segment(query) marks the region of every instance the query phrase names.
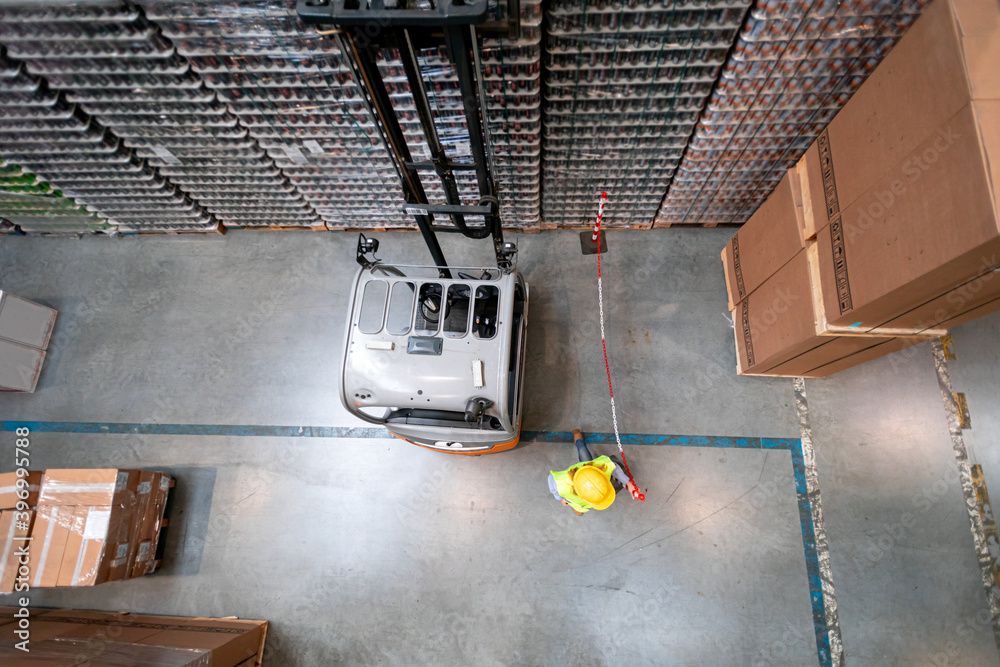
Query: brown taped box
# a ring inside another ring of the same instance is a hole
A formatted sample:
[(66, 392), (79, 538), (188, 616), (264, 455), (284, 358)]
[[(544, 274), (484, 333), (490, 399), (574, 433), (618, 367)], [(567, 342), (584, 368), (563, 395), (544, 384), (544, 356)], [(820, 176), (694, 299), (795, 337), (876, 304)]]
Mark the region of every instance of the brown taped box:
[[(894, 327), (918, 331), (928, 326), (923, 314), (915, 311), (921, 306), (1000, 266), (1000, 216), (993, 195), (1000, 186), (1000, 172), (991, 173), (985, 161), (989, 158), (983, 151), (987, 143), (993, 145), (994, 159), (1000, 159), (1000, 102), (977, 102), (960, 110), (943, 128), (939, 138), (947, 137), (949, 149), (934, 153), (934, 162), (922, 161), (917, 176), (907, 176), (915, 168), (910, 160), (900, 163), (817, 234), (819, 272), (827, 321), (833, 326), (853, 326), (864, 332), (892, 323)], [(934, 148), (931, 138), (915, 155)], [(982, 303), (967, 303), (968, 310)]]
[(1000, 172), (993, 166), (1000, 162), (1000, 18), (1000, 4), (990, 0), (938, 0), (931, 5), (838, 114), (798, 165), (803, 181), (804, 238), (814, 235), (819, 244), (826, 316), (832, 326), (856, 326), (863, 332), (885, 326), (917, 332), (945, 321), (962, 321), (965, 312), (977, 310), (989, 300), (964, 303), (965, 311), (945, 320), (927, 323), (927, 315), (939, 309), (926, 305), (1000, 265)]
[(798, 234), (802, 226), (800, 219), (803, 215), (797, 170), (793, 169), (788, 171), (767, 199), (726, 245), (722, 252), (730, 311), (734, 310), (738, 302), (751, 293), (769, 277), (795, 256), (804, 245)]
[[(27, 476), (23, 478), (19, 478), (16, 473), (0, 473), (0, 510), (16, 508), (19, 501), (23, 500), (29, 508), (33, 508), (37, 504), (40, 487), (43, 476), (43, 471), (28, 471)], [(27, 491), (27, 497), (22, 499), (19, 495), (18, 490)], [(19, 479), (27, 480), (20, 485), (20, 490), (18, 483)]]
[(737, 368), (739, 375), (764, 375), (824, 377), (852, 364), (848, 359), (858, 363), (869, 360), (874, 352), (880, 349), (886, 353), (896, 350), (893, 345), (883, 345), (894, 340), (894, 336), (832, 335), (818, 334), (806, 251), (802, 251), (737, 305), (734, 316)]
[(131, 558), (129, 571), (127, 576), (131, 578), (142, 576), (152, 571), (154, 559), (166, 501), (172, 479), (168, 474), (142, 470), (139, 488), (139, 523)]
[(36, 509), (35, 521), (32, 527), (29, 562), (30, 576), (30, 587), (35, 588), (56, 586), (63, 556), (73, 519), (75, 507), (54, 506), (39, 504)]
[(31, 529), (34, 519), (34, 512), (30, 510), (23, 512), (12, 510), (0, 511), (0, 593), (12, 592), (14, 589), (23, 552), (27, 549), (30, 541), (23, 539), (31, 535)]
[(57, 585), (62, 586), (91, 586), (107, 581), (111, 561), (114, 555), (108, 545), (109, 532), (117, 534), (121, 515), (121, 508), (109, 506), (75, 507), (73, 528), (67, 540)]
[(59, 634), (52, 634), (51, 630), (44, 633), (44, 638), (59, 637), (88, 638), (106, 636), (114, 640), (117, 636), (130, 641), (135, 637), (134, 643), (148, 647), (161, 646), (176, 649), (199, 649), (212, 651), (210, 665), (236, 665), (261, 654), (268, 622), (251, 620), (171, 617), (89, 611), (55, 610), (40, 613), (32, 626), (37, 622), (59, 630)]
[(119, 504), (115, 508), (109, 527), (106, 567), (106, 572), (102, 571), (99, 578), (110, 581), (123, 580), (127, 577), (132, 549), (137, 537), (140, 523), (139, 491), (141, 471), (129, 469), (128, 475), (125, 485), (125, 492), (119, 496)]
[[(817, 140), (802, 159), (804, 222), (815, 226), (805, 231), (804, 238), (810, 239), (841, 210), (861, 196), (878, 180), (913, 153), (918, 146), (938, 133), (939, 128), (972, 101), (1000, 99), (1000, 82), (996, 65), (1000, 60), (1000, 6), (993, 0), (937, 0), (928, 7), (830, 123), (826, 131), (828, 153)], [(836, 183), (835, 192), (825, 187), (824, 180)], [(833, 161), (831, 177), (830, 151)]]
[(38, 503), (49, 505), (73, 505), (94, 506), (119, 504), (124, 501), (120, 496), (127, 492), (129, 474), (139, 471), (112, 469), (47, 469), (44, 475)]

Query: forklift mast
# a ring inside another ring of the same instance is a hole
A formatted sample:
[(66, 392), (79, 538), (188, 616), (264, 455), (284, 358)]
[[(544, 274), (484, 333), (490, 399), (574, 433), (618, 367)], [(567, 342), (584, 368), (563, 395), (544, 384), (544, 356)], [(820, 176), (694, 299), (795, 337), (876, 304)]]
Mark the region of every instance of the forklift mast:
[[(506, 274), (515, 268), (517, 248), (513, 242), (504, 242), (498, 189), (485, 111), (486, 99), (480, 60), (479, 36), (516, 36), (519, 30), (519, 1), (507, 0), (507, 21), (489, 21), (488, 0), (298, 0), (297, 11), (304, 24), (332, 25), (341, 48), (351, 66), (398, 173), (404, 198), (404, 212), (413, 216), (442, 278), (452, 278), (435, 233), (460, 233), (471, 239), (492, 237), (497, 267)], [(471, 163), (453, 161), (447, 154), (439, 138), (417, 56), (418, 49), (443, 45), (455, 67), (470, 141)], [(377, 63), (380, 48), (394, 49), (398, 52), (430, 154), (430, 161), (414, 161)], [(475, 171), (478, 188), (478, 205), (462, 205), (455, 171)], [(440, 179), (446, 204), (429, 204), (418, 170), (433, 170)], [(373, 262), (366, 257), (377, 249), (377, 240), (360, 238), (358, 248), (358, 262), (367, 268)], [(466, 216), (483, 216), (485, 225), (469, 224)]]

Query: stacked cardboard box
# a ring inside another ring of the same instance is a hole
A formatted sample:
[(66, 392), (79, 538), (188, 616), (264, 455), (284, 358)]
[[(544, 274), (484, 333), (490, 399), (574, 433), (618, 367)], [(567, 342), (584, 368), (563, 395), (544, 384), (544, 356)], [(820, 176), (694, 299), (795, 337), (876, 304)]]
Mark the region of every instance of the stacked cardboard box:
[(155, 558), (167, 500), (173, 481), (170, 476), (160, 472), (112, 469), (51, 469), (43, 473), (30, 473), (27, 481), (36, 488), (27, 499), (18, 498), (15, 474), (0, 475), (0, 540), (3, 550), (0, 554), (0, 591), (13, 591), (19, 551), (31, 536), (28, 560), (28, 583), (30, 587), (85, 586), (137, 577), (154, 571), (158, 563)]
[(38, 381), (57, 314), (56, 310), (12, 295), (0, 289), (0, 391), (33, 392)]
[(27, 664), (74, 666), (79, 665), (158, 665), (176, 667), (249, 667), (261, 664), (268, 621), (158, 616), (92, 611), (30, 609), (30, 654), (17, 649), (11, 625), (17, 621), (15, 609), (3, 609), (0, 615), (0, 631), (13, 639), (0, 643), (0, 663), (12, 665)]
[(994, 64), (1000, 61), (1000, 7), (988, 0), (937, 0), (899, 43), (723, 252), (741, 374), (823, 376), (943, 333), (945, 329), (1000, 308), (1000, 211), (997, 200), (1000, 177), (990, 166), (1000, 153), (1000, 78)]

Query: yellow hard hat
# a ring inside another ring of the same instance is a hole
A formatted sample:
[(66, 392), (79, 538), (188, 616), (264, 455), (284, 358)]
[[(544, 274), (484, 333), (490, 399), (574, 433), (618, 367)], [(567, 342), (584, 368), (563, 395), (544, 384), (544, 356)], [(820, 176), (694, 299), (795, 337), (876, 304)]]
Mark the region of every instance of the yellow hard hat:
[(610, 506), (615, 498), (615, 491), (607, 478), (594, 465), (584, 465), (577, 470), (573, 479), (574, 490), (577, 495), (598, 510), (603, 510)]

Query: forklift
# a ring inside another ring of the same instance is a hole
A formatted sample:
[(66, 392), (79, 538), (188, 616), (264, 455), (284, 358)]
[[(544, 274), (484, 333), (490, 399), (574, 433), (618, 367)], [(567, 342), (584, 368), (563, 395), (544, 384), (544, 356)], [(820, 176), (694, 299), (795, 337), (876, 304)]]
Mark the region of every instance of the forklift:
[[(475, 455), (511, 450), (518, 442), (521, 427), (529, 287), (516, 268), (517, 247), (503, 237), (496, 172), (487, 123), (479, 39), (484, 36), (518, 36), (519, 0), (507, 0), (505, 16), (498, 19), (485, 0), (298, 0), (297, 11), (304, 24), (336, 27), (332, 32), (346, 56), (399, 176), (406, 214), (413, 216), (434, 262), (424, 266), (385, 263), (375, 257), (379, 241), (359, 235), (356, 257), (360, 267), (352, 288), (340, 382), (341, 401), (348, 412), (365, 421), (386, 427), (393, 435), (421, 447), (454, 454)], [(419, 49), (443, 46), (455, 68), (468, 133), (471, 161), (451, 159), (440, 140), (418, 57)], [(376, 59), (383, 48), (398, 52), (431, 160), (414, 161)], [(471, 239), (492, 238), (497, 267), (448, 267), (436, 233), (459, 233)], [(462, 204), (455, 172), (475, 171), (479, 202), (473, 205)], [(444, 191), (445, 203), (430, 204), (419, 172), (433, 171)]]

